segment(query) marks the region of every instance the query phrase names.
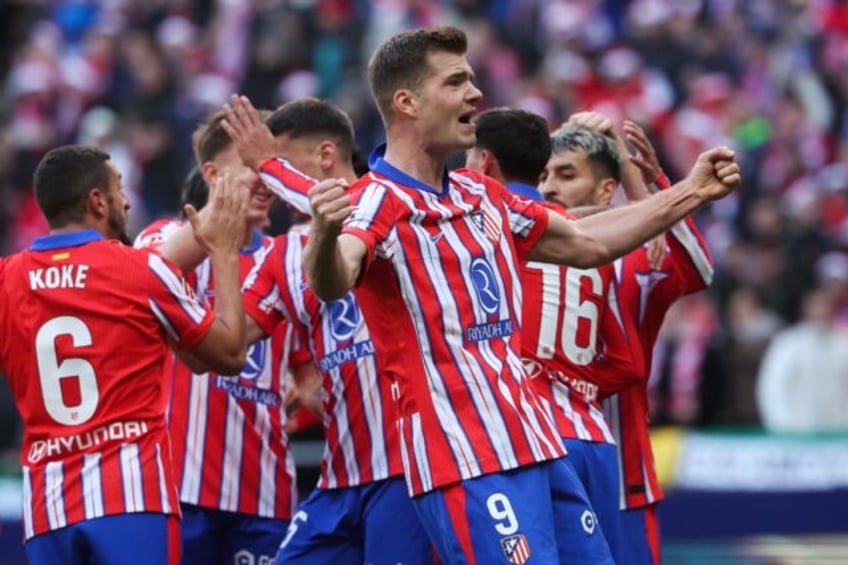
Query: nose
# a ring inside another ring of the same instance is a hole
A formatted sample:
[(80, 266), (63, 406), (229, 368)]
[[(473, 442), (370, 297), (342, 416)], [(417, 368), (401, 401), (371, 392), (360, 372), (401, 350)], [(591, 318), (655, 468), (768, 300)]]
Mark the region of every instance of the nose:
[(468, 99), (471, 103), (475, 103), (481, 100), (483, 96), (482, 92), (475, 84), (471, 83), (468, 95)]

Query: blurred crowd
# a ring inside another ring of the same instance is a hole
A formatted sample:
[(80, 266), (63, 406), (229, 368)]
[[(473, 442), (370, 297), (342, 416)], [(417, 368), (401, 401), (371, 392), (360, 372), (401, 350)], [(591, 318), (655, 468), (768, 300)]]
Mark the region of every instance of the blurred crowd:
[[(653, 368), (654, 422), (691, 425), (765, 425), (772, 430), (848, 430), (843, 402), (848, 398), (848, 333), (848, 0), (8, 0), (0, 4), (0, 203), (0, 253), (13, 253), (47, 230), (31, 196), (30, 179), (36, 163), (48, 148), (71, 141), (99, 145), (113, 155), (132, 203), (131, 226), (133, 233), (153, 219), (175, 213), (181, 182), (193, 162), (189, 135), (200, 118), (240, 91), (266, 109), (306, 94), (330, 99), (349, 112), (355, 123), (358, 145), (366, 152), (382, 140), (382, 125), (368, 95), (364, 69), (369, 53), (383, 39), (401, 29), (446, 23), (461, 26), (471, 37), (470, 59), (487, 106), (520, 106), (545, 116), (553, 129), (575, 111), (597, 109), (619, 122), (625, 118), (639, 122), (651, 136), (667, 174), (674, 180), (683, 176), (702, 149), (727, 144), (739, 152), (745, 179), (736, 196), (704, 211), (697, 217), (717, 263), (712, 290), (681, 301), (668, 317)], [(285, 227), (285, 212), (278, 213), (273, 230)], [(0, 421), (0, 437), (12, 428)]]

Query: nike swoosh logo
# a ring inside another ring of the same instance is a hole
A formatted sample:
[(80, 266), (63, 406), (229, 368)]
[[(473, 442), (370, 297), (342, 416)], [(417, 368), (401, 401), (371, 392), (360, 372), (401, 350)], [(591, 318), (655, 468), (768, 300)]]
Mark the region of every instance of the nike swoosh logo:
[(438, 242), (444, 235), (444, 233), (440, 232), (440, 233), (433, 235), (429, 236), (430, 241), (434, 244), (438, 243)]

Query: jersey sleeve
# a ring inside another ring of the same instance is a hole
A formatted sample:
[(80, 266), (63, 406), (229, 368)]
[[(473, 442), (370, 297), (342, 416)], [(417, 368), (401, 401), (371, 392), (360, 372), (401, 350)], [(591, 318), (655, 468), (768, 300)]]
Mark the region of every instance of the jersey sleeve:
[(203, 306), (198, 300), (185, 280), (180, 276), (177, 268), (162, 257), (152, 252), (147, 255), (147, 262), (155, 282), (151, 286), (149, 298), (150, 307), (161, 325), (177, 347), (181, 349), (190, 349), (197, 345), (208, 333), (215, 319), (214, 313)]
[(705, 289), (711, 284), (713, 275), (713, 261), (710, 253), (692, 217), (687, 217), (670, 228), (667, 238), (675, 276), (679, 279), (678, 283), (681, 287), (684, 295)]
[(260, 166), (259, 175), (267, 187), (287, 205), (300, 214), (308, 218), (312, 217), (311, 207), (306, 193), (319, 181), (301, 172), (285, 159), (275, 157), (266, 160)]
[(266, 334), (272, 335), (278, 325), (284, 321), (295, 323), (292, 314), (286, 306), (285, 299), (290, 291), (285, 275), (283, 271), (285, 251), (287, 239), (284, 235), (274, 239), (273, 248), (252, 269), (243, 283), (242, 292), (245, 313), (255, 320)]
[(353, 187), (351, 197), (353, 212), (345, 221), (342, 233), (353, 235), (364, 242), (367, 251), (359, 281), (375, 259), (388, 259), (391, 255), (390, 235), (394, 228), (396, 218), (389, 190), (384, 186), (377, 182), (370, 181)]
[[(674, 225), (668, 232), (667, 241), (669, 246), (672, 266), (678, 287), (682, 294), (688, 294), (702, 290), (711, 285), (713, 274), (713, 260), (706, 244), (695, 222), (694, 218), (690, 215)], [(659, 190), (665, 190), (671, 187), (671, 182), (665, 172), (661, 171), (655, 183)]]
[(518, 255), (521, 260), (527, 260), (530, 253), (547, 227), (549, 219), (547, 208), (537, 202), (522, 198), (496, 183), (492, 183), (500, 193), (508, 215), (509, 227), (513, 235)]

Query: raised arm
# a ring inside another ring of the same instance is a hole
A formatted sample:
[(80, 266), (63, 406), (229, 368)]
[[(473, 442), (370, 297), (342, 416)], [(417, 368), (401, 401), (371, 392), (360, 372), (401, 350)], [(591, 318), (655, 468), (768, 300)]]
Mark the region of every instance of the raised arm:
[(639, 201), (650, 195), (643, 182), (643, 176), (641, 170), (633, 160), (624, 137), (621, 136), (610, 118), (598, 112), (579, 112), (570, 116), (565, 125), (581, 127), (595, 131), (609, 138), (614, 142), (619, 154), (621, 166), (621, 185), (629, 201)]
[(345, 191), (346, 182), (337, 178), (334, 182), (323, 181), (308, 192), (311, 207), (314, 213), (310, 226), (310, 234), (304, 249), (304, 266), (310, 286), (319, 298), (325, 301), (340, 299), (351, 290), (358, 279), (367, 250), (365, 244), (358, 237), (341, 233), (343, 221), (351, 214), (352, 209), (350, 199)]
[(716, 148), (700, 155), (688, 176), (672, 188), (652, 195), (648, 198), (636, 203), (612, 209), (571, 222), (553, 213), (549, 213), (550, 219), (547, 229), (535, 246), (529, 257), (533, 260), (565, 264), (585, 268), (607, 263), (623, 255), (653, 237), (661, 233), (705, 203), (722, 198), (734, 190), (741, 180), (740, 171), (733, 152), (726, 148)]
[(233, 145), (246, 165), (254, 169), (268, 188), (286, 204), (302, 215), (311, 218), (312, 214), (308, 199), (307, 193), (318, 181), (295, 168), (278, 154), (277, 143), (269, 127), (262, 120), (260, 115), (247, 97), (232, 95), (230, 104), (225, 107), (227, 118), (222, 122), (222, 126), (233, 141)]
[(245, 331), (245, 317), (240, 289), (238, 254), (244, 230), (247, 201), (247, 192), (241, 187), (233, 174), (228, 172), (218, 178), (215, 189), (210, 192), (209, 214), (203, 217), (190, 205), (186, 210), (196, 242), (210, 258), (215, 282), (215, 307), (216, 319), (206, 337), (187, 353), (221, 374), (238, 374), (243, 370), (246, 354)]

